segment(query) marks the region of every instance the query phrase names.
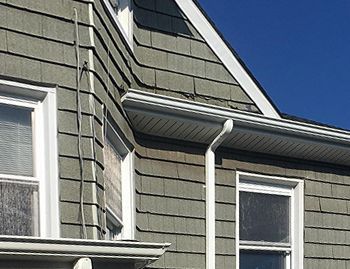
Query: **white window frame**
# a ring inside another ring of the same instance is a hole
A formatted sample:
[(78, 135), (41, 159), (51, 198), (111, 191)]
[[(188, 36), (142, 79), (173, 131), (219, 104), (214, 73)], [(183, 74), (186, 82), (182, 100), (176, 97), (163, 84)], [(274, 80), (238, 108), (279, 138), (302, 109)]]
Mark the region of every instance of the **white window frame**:
[(136, 230), (135, 219), (136, 210), (135, 203), (135, 197), (134, 168), (134, 152), (132, 148), (122, 139), (114, 124), (107, 118), (104, 119), (105, 129), (105, 137), (109, 136), (109, 141), (117, 152), (122, 158), (121, 167), (122, 193), (122, 212), (123, 220), (121, 221), (118, 217), (114, 215), (112, 211), (106, 206), (106, 226), (108, 221), (116, 225), (121, 224), (121, 234), (113, 239), (134, 240), (135, 238), (135, 228)]
[[(295, 178), (287, 178), (276, 176), (269, 176), (237, 171), (236, 176), (236, 268), (239, 268), (240, 254), (240, 250), (275, 251), (281, 251), (287, 253), (286, 258), (286, 269), (303, 269), (304, 243), (304, 184), (303, 180)], [(255, 246), (253, 242), (245, 242), (239, 240), (239, 192), (241, 191), (278, 195), (291, 197), (290, 235), (291, 237), (290, 244), (279, 243), (275, 245), (271, 244), (265, 245), (258, 243)]]
[(60, 238), (59, 215), (58, 168), (57, 131), (56, 87), (44, 87), (13, 81), (0, 79), (0, 103), (21, 107), (31, 108), (34, 110), (33, 115), (33, 173), (33, 177), (29, 177), (12, 175), (0, 175), (0, 176), (11, 179), (14, 181), (18, 180), (35, 182), (39, 182), (39, 237), (46, 238)]
[(110, 0), (103, 0), (103, 1), (109, 12), (124, 38), (128, 45), (132, 52), (133, 50), (133, 10), (132, 1), (130, 0), (113, 0), (115, 1), (119, 1), (128, 6), (128, 10), (123, 11), (123, 14), (116, 14), (116, 13), (113, 7), (110, 2)]

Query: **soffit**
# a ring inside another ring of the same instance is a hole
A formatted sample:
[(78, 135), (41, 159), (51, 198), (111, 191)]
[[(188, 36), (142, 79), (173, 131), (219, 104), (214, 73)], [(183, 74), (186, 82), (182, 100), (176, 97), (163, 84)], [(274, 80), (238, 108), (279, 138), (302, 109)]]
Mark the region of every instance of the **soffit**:
[(350, 132), (331, 128), (281, 119), (271, 119), (250, 113), (245, 113), (208, 105), (203, 105), (178, 99), (133, 91), (129, 92), (123, 99), (123, 104), (132, 126), (135, 131), (149, 135), (192, 142), (204, 144), (210, 144), (221, 131), (223, 123), (228, 119), (232, 119), (234, 123), (233, 131), (221, 145), (225, 147), (245, 151), (262, 153), (286, 157), (345, 165), (350, 165)]

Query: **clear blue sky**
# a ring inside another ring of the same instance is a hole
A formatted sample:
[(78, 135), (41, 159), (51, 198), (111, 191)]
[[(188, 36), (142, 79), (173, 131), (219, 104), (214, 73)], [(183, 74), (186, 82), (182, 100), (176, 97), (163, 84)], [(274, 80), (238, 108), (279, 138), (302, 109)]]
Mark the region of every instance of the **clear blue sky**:
[(281, 111), (290, 114), (314, 120), (344, 128), (350, 129), (350, 0), (214, 0), (198, 0), (223, 34), (228, 42), (232, 45)]

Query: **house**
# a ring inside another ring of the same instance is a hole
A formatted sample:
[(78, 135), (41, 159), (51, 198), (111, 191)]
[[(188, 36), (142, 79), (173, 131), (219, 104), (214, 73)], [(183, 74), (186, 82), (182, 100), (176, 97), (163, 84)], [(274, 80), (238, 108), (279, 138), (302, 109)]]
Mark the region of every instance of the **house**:
[(224, 40), (196, 1), (192, 0), (31, 0), (0, 0), (0, 220), (0, 268), (189, 268), (235, 268), (350, 269), (350, 131), (282, 115), (244, 64)]

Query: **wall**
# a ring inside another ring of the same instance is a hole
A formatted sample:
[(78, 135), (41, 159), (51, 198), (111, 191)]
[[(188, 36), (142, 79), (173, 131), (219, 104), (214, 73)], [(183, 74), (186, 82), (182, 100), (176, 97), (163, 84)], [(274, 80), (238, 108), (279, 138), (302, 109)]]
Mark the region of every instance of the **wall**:
[[(236, 208), (235, 187), (236, 171), (242, 171), (270, 175), (299, 178), (305, 181), (305, 250), (304, 268), (316, 268), (320, 269), (333, 268), (348, 269), (350, 265), (350, 169), (346, 167), (336, 167), (329, 165), (280, 158), (264, 155), (251, 154), (225, 149), (218, 152), (217, 156), (216, 185), (216, 258), (217, 268), (235, 268), (235, 212)], [(137, 181), (137, 220), (138, 238), (147, 241), (172, 242), (171, 248), (161, 261), (155, 264), (153, 268), (205, 268), (205, 220), (204, 157), (205, 149), (181, 142), (151, 139), (141, 136), (138, 140), (141, 146), (138, 150)]]
[(103, 237), (104, 218), (103, 145), (103, 109), (107, 109), (123, 134), (132, 141), (133, 135), (121, 106), (119, 95), (131, 85), (129, 53), (118, 31), (111, 23), (99, 1), (70, 0), (52, 1), (40, 0), (32, 1), (10, 0), (0, 0), (0, 76), (4, 78), (8, 77), (29, 83), (57, 85), (59, 168), (61, 231), (61, 237), (82, 238), (82, 232), (79, 204), (80, 174), (78, 152), (77, 95), (75, 43), (74, 8), (77, 8), (80, 40), (79, 48), (81, 68), (86, 61), (86, 69), (81, 71), (81, 92), (80, 96), (82, 104), (82, 146), (84, 162), (84, 212), (87, 225), (88, 238), (99, 238)]
[(143, 79), (135, 81), (134, 87), (159, 94), (168, 95), (204, 103), (208, 103), (258, 113), (258, 109), (237, 82), (234, 77), (230, 74), (203, 39), (177, 6), (174, 0), (134, 0), (134, 33), (136, 64), (140, 66)]

